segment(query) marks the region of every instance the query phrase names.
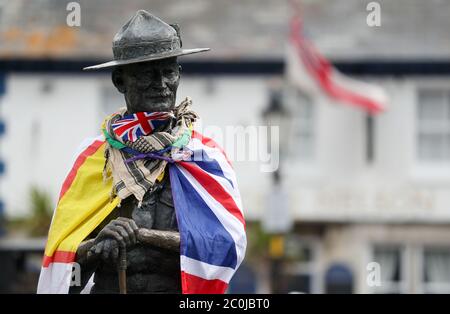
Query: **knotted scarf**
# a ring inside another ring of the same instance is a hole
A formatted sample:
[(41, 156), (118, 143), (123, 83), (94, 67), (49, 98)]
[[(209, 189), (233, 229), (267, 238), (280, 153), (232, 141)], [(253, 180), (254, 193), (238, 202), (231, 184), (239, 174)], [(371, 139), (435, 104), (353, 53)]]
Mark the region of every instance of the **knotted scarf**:
[(146, 192), (152, 189), (156, 180), (164, 175), (164, 170), (168, 162), (173, 162), (172, 157), (184, 154), (183, 149), (190, 141), (194, 122), (198, 119), (198, 115), (191, 110), (192, 100), (188, 97), (170, 112), (135, 113), (131, 115), (127, 114), (125, 107), (105, 119), (102, 125), (102, 130), (107, 142), (105, 153), (106, 160), (103, 174), (104, 180), (113, 179), (112, 197), (116, 195), (122, 200), (133, 194), (138, 201), (140, 206)]

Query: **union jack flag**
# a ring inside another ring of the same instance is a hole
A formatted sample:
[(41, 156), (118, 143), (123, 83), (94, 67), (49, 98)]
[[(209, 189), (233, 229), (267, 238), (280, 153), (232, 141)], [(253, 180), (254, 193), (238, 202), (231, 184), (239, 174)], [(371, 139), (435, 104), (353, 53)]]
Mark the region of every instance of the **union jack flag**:
[(155, 129), (163, 125), (167, 122), (169, 118), (173, 117), (173, 114), (169, 112), (139, 112), (134, 114), (126, 115), (112, 124), (113, 132), (125, 142), (129, 141), (133, 142), (137, 140), (140, 136), (144, 136), (152, 133), (154, 129)]
[(228, 286), (229, 282), (244, 259), (247, 243), (241, 198), (237, 184), (235, 173), (224, 151), (212, 140), (193, 130), (191, 141), (187, 146), (193, 153), (191, 159), (186, 161), (178, 161), (170, 165), (169, 169), (171, 186), (180, 234), (180, 257), (182, 292), (186, 294), (224, 293)]

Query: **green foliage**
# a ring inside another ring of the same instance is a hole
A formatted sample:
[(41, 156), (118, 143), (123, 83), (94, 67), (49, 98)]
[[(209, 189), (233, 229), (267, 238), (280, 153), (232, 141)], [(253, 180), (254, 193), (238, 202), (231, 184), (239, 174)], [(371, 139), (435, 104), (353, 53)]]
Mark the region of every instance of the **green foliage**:
[(248, 243), (246, 255), (246, 259), (251, 260), (255, 260), (257, 261), (268, 256), (268, 248), (269, 244), (270, 236), (269, 234), (265, 233), (259, 222), (248, 222), (247, 224), (246, 231)]
[(31, 236), (46, 236), (51, 222), (52, 216), (52, 207), (53, 207), (51, 199), (48, 193), (34, 186), (30, 191), (30, 196), (31, 216), (28, 223), (28, 231)]
[(34, 186), (30, 188), (29, 197), (29, 201), (30, 213), (27, 217), (11, 219), (8, 220), (7, 228), (9, 234), (24, 234), (33, 237), (39, 237), (46, 236), (51, 222), (52, 217), (53, 205), (50, 197), (48, 193)]

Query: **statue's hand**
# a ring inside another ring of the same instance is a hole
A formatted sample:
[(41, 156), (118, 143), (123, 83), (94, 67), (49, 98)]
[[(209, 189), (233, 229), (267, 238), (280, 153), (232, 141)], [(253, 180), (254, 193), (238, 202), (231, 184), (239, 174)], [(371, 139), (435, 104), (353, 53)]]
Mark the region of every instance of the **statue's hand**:
[(128, 218), (120, 217), (109, 222), (99, 233), (95, 239), (95, 243), (89, 251), (87, 256), (95, 256), (100, 257), (105, 261), (109, 259), (117, 260), (119, 253), (119, 246), (128, 247), (133, 245), (136, 243), (137, 239), (138, 228), (134, 220)]

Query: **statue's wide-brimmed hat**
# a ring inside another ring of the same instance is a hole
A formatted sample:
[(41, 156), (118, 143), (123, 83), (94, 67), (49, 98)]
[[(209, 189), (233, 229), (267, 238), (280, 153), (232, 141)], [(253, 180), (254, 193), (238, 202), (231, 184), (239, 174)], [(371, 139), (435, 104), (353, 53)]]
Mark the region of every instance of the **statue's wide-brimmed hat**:
[(176, 25), (169, 25), (157, 17), (144, 10), (139, 10), (119, 31), (114, 37), (112, 51), (113, 49), (114, 60), (104, 63), (87, 67), (83, 70), (93, 70), (112, 67), (129, 64), (163, 59), (207, 51), (210, 49), (208, 48), (182, 49), (182, 43), (178, 26)]

